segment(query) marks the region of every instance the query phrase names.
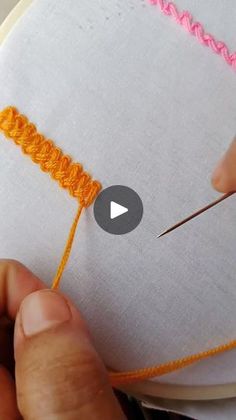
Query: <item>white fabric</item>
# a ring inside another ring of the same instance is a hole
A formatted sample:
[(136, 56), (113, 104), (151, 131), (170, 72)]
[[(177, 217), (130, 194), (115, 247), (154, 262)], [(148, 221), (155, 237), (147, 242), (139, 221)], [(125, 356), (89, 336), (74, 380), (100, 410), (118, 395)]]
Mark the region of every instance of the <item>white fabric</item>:
[[(95, 224), (92, 207), (82, 217), (70, 261), (63, 278), (62, 286), (78, 303), (90, 325), (98, 349), (108, 365), (120, 370), (148, 366), (208, 348), (236, 337), (235, 245), (236, 197), (232, 198), (162, 239), (155, 238), (162, 230), (218, 196), (210, 187), (210, 175), (213, 167), (235, 133), (236, 74), (224, 61), (148, 3), (135, 0), (121, 0), (117, 3), (104, 0), (67, 0), (36, 0), (0, 49), (0, 106), (15, 105), (35, 123), (40, 131), (51, 138), (106, 186), (124, 184), (136, 190), (144, 202), (144, 219), (136, 230), (124, 236), (113, 236), (104, 232)], [(1, 163), (0, 170), (0, 256), (21, 260), (50, 284), (60, 258), (77, 205), (74, 200), (34, 164), (16, 146), (1, 135), (0, 148)], [(159, 379), (166, 383), (202, 385), (236, 382), (236, 350)], [(228, 0), (227, 37), (232, 40), (236, 15), (234, 0)], [(188, 9), (203, 18), (206, 1), (188, 0)], [(208, 11), (204, 18), (217, 35), (217, 20)]]

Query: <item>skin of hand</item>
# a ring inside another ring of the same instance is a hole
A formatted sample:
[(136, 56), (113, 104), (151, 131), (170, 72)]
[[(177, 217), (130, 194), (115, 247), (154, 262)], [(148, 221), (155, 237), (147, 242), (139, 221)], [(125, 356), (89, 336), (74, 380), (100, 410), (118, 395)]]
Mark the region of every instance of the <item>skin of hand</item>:
[[(0, 420), (24, 420), (86, 420), (91, 419), (100, 420), (124, 420), (125, 417), (112, 391), (106, 370), (100, 358), (95, 350), (87, 327), (80, 313), (69, 298), (62, 293), (46, 289), (46, 285), (19, 262), (7, 260), (0, 260)], [(10, 360), (13, 355), (13, 343), (9, 336), (8, 331), (14, 328), (15, 381), (9, 371), (14, 372), (14, 365)]]
[(229, 148), (223, 157), (218, 164), (213, 174), (212, 179), (212, 183), (215, 189), (219, 190), (218, 191), (227, 193), (228, 192), (236, 191), (236, 137), (231, 144)]

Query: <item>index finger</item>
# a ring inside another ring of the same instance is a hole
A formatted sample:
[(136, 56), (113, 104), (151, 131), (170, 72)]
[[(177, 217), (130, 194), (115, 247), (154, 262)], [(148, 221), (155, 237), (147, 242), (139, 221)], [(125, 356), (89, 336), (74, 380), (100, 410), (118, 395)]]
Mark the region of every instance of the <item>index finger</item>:
[(228, 149), (228, 150), (219, 163), (215, 170), (213, 174), (212, 181), (213, 185), (218, 191), (223, 192), (229, 192), (236, 191), (236, 137)]
[(20, 263), (16, 261), (12, 260), (0, 260), (0, 316), (7, 315), (10, 319), (14, 320), (19, 308), (22, 301), (27, 295), (33, 292), (47, 287), (37, 276), (32, 273), (24, 266)]

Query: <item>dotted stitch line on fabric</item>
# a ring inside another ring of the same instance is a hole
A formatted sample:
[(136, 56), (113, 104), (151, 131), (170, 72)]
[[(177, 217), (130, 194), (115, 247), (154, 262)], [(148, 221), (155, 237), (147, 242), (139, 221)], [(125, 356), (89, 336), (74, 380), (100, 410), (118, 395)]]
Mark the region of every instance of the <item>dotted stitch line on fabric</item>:
[(159, 7), (162, 13), (168, 16), (173, 17), (176, 22), (180, 25), (184, 27), (189, 33), (197, 38), (200, 43), (210, 48), (214, 53), (218, 54), (231, 66), (236, 70), (236, 52), (230, 53), (229, 49), (225, 43), (217, 40), (212, 34), (206, 33), (204, 28), (202, 24), (194, 21), (192, 16), (189, 11), (179, 12), (176, 6), (173, 2), (167, 2), (164, 0), (147, 0), (153, 5)]

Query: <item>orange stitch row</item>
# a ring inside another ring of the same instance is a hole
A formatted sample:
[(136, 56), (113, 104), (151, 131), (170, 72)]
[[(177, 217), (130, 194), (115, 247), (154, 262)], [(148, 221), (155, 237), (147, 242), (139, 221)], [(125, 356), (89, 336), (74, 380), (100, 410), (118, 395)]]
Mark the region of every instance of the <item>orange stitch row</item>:
[[(68, 189), (71, 195), (79, 199), (80, 204), (70, 231), (66, 246), (53, 283), (52, 288), (57, 288), (59, 284), (70, 254), (76, 230), (81, 213), (84, 207), (88, 207), (92, 202), (98, 193), (101, 187), (100, 183), (91, 179), (90, 175), (83, 171), (82, 165), (78, 163), (72, 163), (71, 158), (63, 154), (61, 149), (57, 148), (51, 140), (47, 140), (43, 135), (38, 133), (35, 126), (29, 122), (27, 118), (19, 113), (16, 108), (8, 107), (0, 113), (0, 131), (3, 131), (6, 137), (11, 138), (18, 145), (20, 145), (24, 153), (28, 154), (34, 162), (39, 164), (42, 170), (50, 173), (53, 179), (57, 180), (62, 187)], [(207, 350), (165, 363), (151, 367), (124, 372), (109, 372), (110, 380), (113, 386), (132, 383), (173, 372), (191, 365), (199, 361), (236, 348), (236, 339)]]
[(97, 181), (93, 180), (89, 174), (83, 171), (83, 166), (79, 163), (73, 163), (71, 158), (63, 153), (61, 149), (55, 146), (53, 141), (45, 138), (42, 134), (38, 133), (35, 125), (29, 122), (26, 116), (20, 114), (16, 108), (9, 107), (0, 112), (0, 130), (4, 133), (6, 137), (11, 138), (16, 144), (20, 146), (23, 152), (31, 157), (32, 161), (40, 165), (42, 170), (49, 173), (54, 180), (58, 181), (59, 185), (68, 190), (71, 195), (79, 200), (80, 204), (84, 207), (88, 207), (94, 200), (101, 188), (101, 184)]

